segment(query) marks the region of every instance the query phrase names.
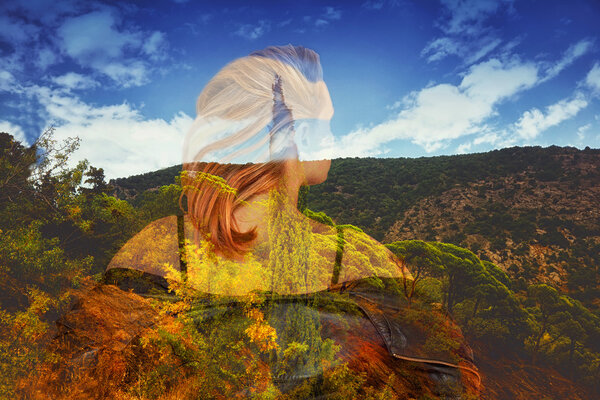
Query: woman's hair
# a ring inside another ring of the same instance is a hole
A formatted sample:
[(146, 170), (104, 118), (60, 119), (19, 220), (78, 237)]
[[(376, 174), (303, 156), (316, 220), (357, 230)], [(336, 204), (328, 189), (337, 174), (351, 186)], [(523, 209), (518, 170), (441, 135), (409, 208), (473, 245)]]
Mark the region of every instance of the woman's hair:
[(210, 241), (216, 250), (225, 255), (242, 254), (249, 250), (251, 243), (256, 237), (256, 228), (243, 232), (239, 230), (234, 215), (235, 211), (253, 196), (270, 191), (277, 186), (283, 174), (284, 165), (281, 160), (262, 164), (234, 164), (200, 163), (188, 166), (187, 172), (198, 172), (202, 174), (182, 175), (183, 194), (187, 197), (188, 213), (192, 222), (205, 239)]
[(322, 79), (322, 73), (318, 54), (309, 49), (288, 45), (280, 47), (270, 47), (233, 61), (220, 70), (203, 89), (197, 101), (197, 117), (185, 140), (182, 185), (184, 189), (182, 195), (187, 197), (188, 213), (193, 224), (202, 235), (213, 244), (216, 251), (228, 256), (247, 252), (256, 236), (256, 227), (245, 232), (240, 230), (233, 213), (253, 196), (268, 192), (278, 186), (284, 174), (284, 160), (298, 158), (293, 140), (295, 120), (306, 118), (330, 118), (331, 101)]

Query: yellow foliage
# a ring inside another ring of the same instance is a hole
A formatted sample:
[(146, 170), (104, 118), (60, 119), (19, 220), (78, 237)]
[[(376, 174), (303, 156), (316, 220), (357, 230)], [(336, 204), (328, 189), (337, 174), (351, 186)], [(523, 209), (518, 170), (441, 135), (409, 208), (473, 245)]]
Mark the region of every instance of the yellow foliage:
[(276, 330), (265, 321), (263, 313), (257, 309), (250, 309), (247, 313), (248, 317), (254, 320), (254, 324), (249, 327), (245, 330), (246, 335), (249, 337), (250, 341), (254, 343), (264, 352), (271, 350), (277, 349), (278, 345), (276, 341), (277, 337)]

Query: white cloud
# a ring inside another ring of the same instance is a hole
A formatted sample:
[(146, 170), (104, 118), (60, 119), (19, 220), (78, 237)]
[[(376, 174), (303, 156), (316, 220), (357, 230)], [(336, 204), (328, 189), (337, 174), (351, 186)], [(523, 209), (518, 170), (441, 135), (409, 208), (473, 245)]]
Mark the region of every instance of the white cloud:
[(487, 55), (499, 46), (502, 42), (499, 38), (488, 37), (484, 36), (482, 39), (476, 42), (472, 52), (465, 54), (465, 60), (466, 64), (470, 64), (474, 63), (478, 61)]
[(202, 14), (199, 18), (199, 21), (203, 24), (205, 25), (206, 24), (211, 20), (214, 18), (213, 14), (208, 13), (204, 13), (206, 14)]
[(396, 105), (401, 108), (395, 116), (386, 122), (367, 128), (359, 128), (340, 138), (339, 149), (346, 155), (347, 148), (353, 151), (352, 155), (369, 156), (383, 153), (382, 145), (397, 139), (407, 139), (430, 152), (440, 149), (451, 140), (476, 133), (486, 135), (486, 140), (496, 140), (485, 122), (496, 114), (495, 106), (514, 95), (535, 85), (538, 79), (537, 68), (534, 64), (515, 61), (503, 63), (495, 58), (471, 67), (458, 86), (447, 84), (438, 84), (413, 92)]
[(4, 39), (9, 43), (17, 45), (26, 41), (31, 37), (37, 35), (40, 29), (34, 25), (12, 18), (7, 15), (0, 15), (0, 38)]
[(284, 20), (278, 23), (277, 22), (277, 27), (282, 28), (280, 27), (284, 27), (288, 25), (292, 22), (292, 19), (290, 18), (285, 20)]
[(114, 14), (107, 10), (97, 11), (67, 19), (57, 31), (63, 42), (63, 48), (66, 53), (74, 59), (80, 62), (93, 64), (106, 62), (106, 60), (118, 58), (122, 57), (126, 46), (137, 47), (141, 44), (142, 39), (139, 34), (126, 31), (120, 31), (116, 29), (117, 20)]
[(270, 21), (265, 20), (261, 20), (256, 24), (246, 24), (240, 25), (234, 34), (249, 40), (254, 40), (262, 36), (271, 30), (271, 25)]
[(472, 143), (468, 142), (470, 143), (464, 143), (458, 146), (456, 152), (459, 154), (464, 154), (468, 152), (471, 148), (472, 147)]
[(368, 0), (362, 4), (362, 7), (371, 10), (380, 10), (383, 8), (385, 1), (383, 0)]
[(115, 61), (102, 66), (100, 69), (104, 74), (108, 76), (123, 87), (140, 86), (148, 82), (148, 71), (144, 62), (137, 60), (126, 60), (128, 61), (121, 62)]
[(429, 42), (421, 52), (421, 57), (427, 57), (427, 62), (432, 62), (440, 60), (451, 55), (455, 55), (465, 60), (467, 65), (477, 62), (498, 47), (502, 42), (501, 40), (492, 36), (485, 35), (477, 39), (473, 38), (466, 41), (461, 38), (453, 37), (445, 37), (437, 38)]
[(35, 63), (41, 70), (45, 70), (48, 66), (55, 64), (59, 58), (56, 51), (49, 48), (41, 48), (37, 53), (37, 60), (36, 58)]
[(542, 132), (553, 126), (557, 125), (563, 121), (574, 117), (579, 111), (587, 106), (588, 102), (581, 93), (576, 93), (573, 99), (564, 99), (546, 108), (545, 113), (536, 108), (524, 112), (520, 119), (514, 125), (514, 132), (518, 138), (526, 140), (531, 140), (535, 138)]
[(465, 153), (471, 150), (473, 146), (478, 146), (482, 144), (486, 144), (490, 145), (495, 148), (502, 147), (507, 147), (515, 144), (515, 141), (506, 137), (501, 136), (498, 132), (490, 130), (481, 133), (473, 139), (471, 141), (463, 143), (457, 147), (457, 153)]
[(421, 52), (422, 57), (427, 57), (428, 62), (438, 61), (450, 55), (459, 55), (461, 52), (462, 44), (458, 40), (448, 37), (443, 37), (441, 38), (437, 38), (429, 42), (426, 46)]
[(363, 3), (362, 2), (361, 8), (362, 7), (369, 10), (381, 10), (384, 6), (386, 3), (392, 8), (401, 5), (402, 2), (403, 4), (403, 0), (368, 0)]
[(495, 132), (488, 132), (484, 134), (479, 136), (474, 139), (473, 140), (473, 144), (476, 145), (487, 143), (493, 145), (495, 145), (501, 142), (502, 140), (499, 135)]
[(15, 92), (17, 84), (17, 83), (12, 73), (6, 70), (0, 70), (0, 91), (4, 91)]
[(588, 52), (592, 47), (593, 42), (587, 38), (576, 43), (571, 45), (564, 54), (562, 58), (558, 61), (549, 67), (546, 71), (546, 75), (542, 81), (545, 81), (552, 78), (556, 76), (563, 70), (570, 65), (576, 60)]
[(579, 127), (576, 133), (577, 135), (577, 137), (580, 142), (584, 140), (585, 138), (585, 132), (587, 132), (591, 127), (592, 126), (591, 123), (589, 123), (585, 125)]
[(166, 55), (165, 51), (167, 44), (166, 37), (164, 33), (158, 31), (154, 31), (150, 36), (144, 43), (142, 47), (143, 51), (146, 55), (150, 56), (151, 59), (156, 60), (164, 59)]
[(511, 1), (493, 0), (442, 0), (442, 4), (446, 7), (451, 17), (446, 22), (442, 24), (442, 29), (448, 34), (458, 34), (477, 35), (481, 30), (483, 22), (491, 15), (497, 12), (504, 2), (510, 5)]
[[(294, 32), (301, 34), (312, 28), (317, 31), (321, 28), (323, 28), (329, 25), (334, 21), (338, 21), (341, 20), (342, 12), (339, 8), (335, 7), (327, 6), (329, 7), (324, 7), (322, 12), (318, 15), (304, 15), (301, 19), (305, 26), (306, 27), (298, 28), (294, 29)], [(289, 23), (285, 20), (283, 25), (279, 24), (278, 26), (284, 26)]]
[(340, 20), (341, 18), (341, 10), (334, 7), (325, 7), (325, 11), (322, 17), (328, 20)]
[(594, 65), (587, 75), (585, 81), (588, 86), (592, 89), (596, 91), (600, 92), (600, 65), (599, 63), (595, 63)]
[(150, 32), (142, 32), (134, 28), (128, 29), (124, 27), (120, 16), (109, 9), (105, 9), (66, 19), (57, 31), (62, 51), (83, 67), (88, 67), (107, 76), (120, 85), (126, 87), (143, 85), (149, 80), (150, 65), (142, 59), (148, 57), (154, 61), (165, 58), (166, 39), (164, 34), (158, 31)]
[(146, 172), (181, 163), (182, 145), (184, 135), (193, 121), (191, 117), (182, 112), (176, 114), (169, 120), (159, 118), (145, 119), (138, 109), (127, 103), (97, 107), (84, 102), (77, 97), (43, 87), (35, 86), (28, 89), (36, 97), (47, 114), (47, 120), (52, 121), (56, 128), (55, 137), (60, 140), (77, 136), (81, 139), (81, 146), (70, 159), (75, 162), (85, 158), (94, 166), (104, 168), (107, 178), (113, 178)]
[(30, 145), (26, 137), (24, 132), (21, 127), (10, 122), (5, 120), (0, 120), (0, 132), (5, 132), (11, 134), (16, 140), (21, 142), (23, 145), (28, 146)]
[(69, 90), (75, 90), (88, 89), (96, 87), (100, 84), (93, 79), (89, 77), (74, 72), (70, 72), (63, 75), (56, 77), (50, 78), (53, 82), (62, 87)]
[(500, 46), (502, 42), (492, 24), (488, 21), (490, 17), (505, 9), (512, 12), (512, 0), (442, 0), (442, 17), (436, 24), (446, 36), (431, 39), (421, 52), (421, 56), (426, 57), (428, 62), (438, 61), (453, 54), (464, 60), (466, 66), (482, 59)]
[(491, 105), (498, 101), (513, 95), (518, 92), (531, 87), (537, 82), (538, 78), (537, 66), (532, 63), (522, 63), (519, 61), (512, 61), (503, 64), (500, 60), (492, 59), (471, 67), (468, 74), (463, 77), (460, 87), (469, 97), (482, 100), (483, 102)]

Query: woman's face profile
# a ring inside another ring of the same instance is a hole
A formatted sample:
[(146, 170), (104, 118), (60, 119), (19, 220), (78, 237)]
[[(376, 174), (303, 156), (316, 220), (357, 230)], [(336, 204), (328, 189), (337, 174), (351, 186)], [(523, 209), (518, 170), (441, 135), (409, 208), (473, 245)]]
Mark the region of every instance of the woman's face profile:
[(322, 109), (318, 117), (319, 118), (302, 120), (297, 122), (297, 129), (295, 133), (295, 143), (297, 147), (305, 179), (303, 184), (310, 185), (316, 185), (324, 182), (327, 178), (331, 163), (331, 159), (327, 158), (313, 160), (311, 157), (322, 151), (332, 150), (332, 146), (334, 142), (333, 134), (330, 129), (330, 119), (332, 118), (334, 111), (329, 92), (324, 82), (320, 82), (321, 89), (321, 96), (326, 100), (322, 103), (326, 105)]
[(331, 164), (331, 160), (317, 160), (313, 161), (301, 161), (302, 166), (305, 178), (305, 185), (314, 185), (322, 183), (327, 179), (328, 174)]

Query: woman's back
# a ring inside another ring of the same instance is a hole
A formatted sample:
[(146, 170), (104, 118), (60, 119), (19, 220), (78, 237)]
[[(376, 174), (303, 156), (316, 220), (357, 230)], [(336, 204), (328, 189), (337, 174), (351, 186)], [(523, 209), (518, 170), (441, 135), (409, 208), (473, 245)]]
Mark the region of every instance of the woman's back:
[[(372, 238), (351, 228), (336, 228), (321, 224), (311, 224), (309, 260), (328, 266), (315, 269), (324, 271), (320, 290), (278, 293), (268, 290), (275, 285), (266, 278), (262, 284), (249, 280), (243, 285), (245, 293), (235, 293), (232, 285), (217, 284), (227, 279), (243, 282), (232, 270), (218, 273), (213, 265), (211, 280), (208, 274), (196, 274), (196, 279), (173, 281), (151, 272), (167, 263), (179, 270), (179, 250), (198, 251), (198, 246), (182, 245), (186, 227), (184, 220), (173, 216), (155, 221), (127, 243), (112, 261), (102, 284), (90, 290), (61, 321), (61, 333), (55, 343), (56, 351), (62, 354), (60, 373), (64, 391), (56, 391), (57, 380), (46, 382), (46, 390), (53, 390), (56, 396), (78, 393), (93, 398), (120, 396), (138, 385), (143, 395), (158, 394), (143, 386), (153, 379), (161, 382), (161, 398), (195, 398), (194, 391), (207, 394), (205, 398), (231, 398), (270, 393), (288, 398), (335, 398), (344, 392), (356, 396), (379, 393), (398, 399), (420, 394), (475, 393), (477, 389), (476, 377), (472, 372), (460, 370), (457, 365), (473, 369), (468, 350), (455, 326), (441, 314), (432, 310), (408, 309), (400, 293), (401, 278), (369, 276), (362, 279), (346, 279), (371, 262), (380, 262), (385, 252), (369, 248)], [(436, 327), (435, 338), (445, 337), (453, 345), (440, 352), (429, 349), (432, 325)], [(187, 272), (208, 264), (185, 256)], [(219, 268), (248, 266), (252, 264), (237, 263)], [(289, 282), (282, 282), (279, 288), (291, 288)], [(255, 266), (261, 268), (270, 264), (262, 262)]]
[(311, 293), (327, 289), (333, 284), (374, 276), (412, 279), (410, 274), (388, 249), (361, 231), (350, 226), (337, 227), (323, 224), (303, 216), (281, 216), (282, 221), (274, 221), (270, 227), (270, 238), (257, 245), (241, 260), (233, 260), (215, 255), (209, 242), (198, 237), (197, 231), (187, 217), (170, 216), (152, 222), (125, 244), (113, 258), (106, 269), (129, 268), (164, 277), (181, 271), (181, 265), (185, 266), (187, 280), (199, 290), (213, 294), (244, 295), (252, 291), (272, 291), (281, 294)]

